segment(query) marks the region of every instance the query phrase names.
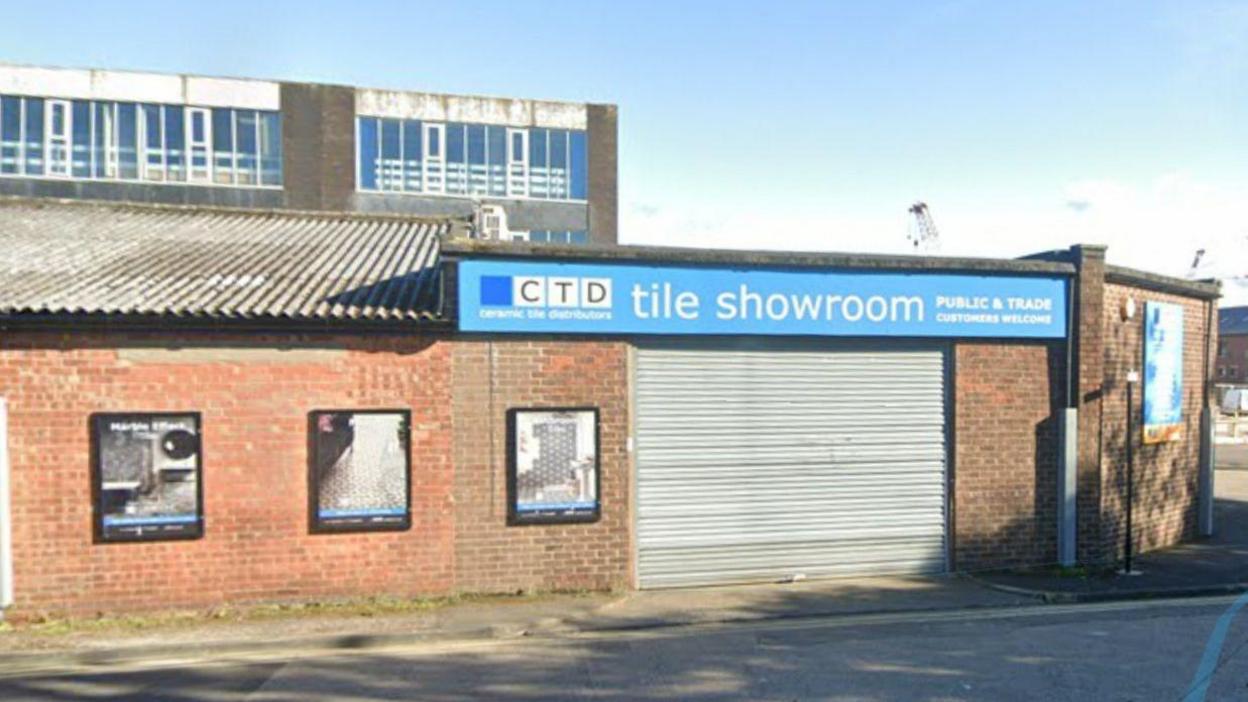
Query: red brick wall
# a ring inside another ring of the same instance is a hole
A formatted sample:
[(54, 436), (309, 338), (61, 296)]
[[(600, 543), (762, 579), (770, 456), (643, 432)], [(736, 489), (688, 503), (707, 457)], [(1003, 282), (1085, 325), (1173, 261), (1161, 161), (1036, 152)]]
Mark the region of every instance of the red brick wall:
[[(534, 589), (619, 588), (631, 585), (629, 462), (626, 446), (628, 431), (628, 394), (627, 345), (621, 342), (590, 340), (464, 340), (456, 341), (453, 357), (455, 461), (456, 469), (456, 585), (459, 590), (491, 592)], [(601, 521), (592, 524), (507, 526), (505, 415), (508, 408), (530, 406), (598, 406), (600, 414)]]
[(1065, 362), (1063, 345), (1036, 345), (984, 344), (957, 344), (955, 358), (955, 400), (954, 537), (956, 569), (963, 571), (1045, 564), (1056, 561), (1056, 492), (1058, 427), (1055, 420), (1062, 406)]
[(1215, 377), (1215, 382), (1229, 384), (1241, 384), (1248, 383), (1248, 335), (1222, 336), (1217, 351)]
[[(1105, 386), (1103, 403), (1101, 529), (1102, 546), (1111, 560), (1121, 555), (1125, 539), (1126, 455), (1126, 374), (1131, 368), (1143, 372), (1142, 339), (1146, 300), (1177, 303), (1184, 306), (1183, 420), (1184, 424), (1182, 441), (1148, 445), (1142, 444), (1142, 383), (1136, 385), (1134, 398), (1135, 493), (1134, 528), (1138, 552), (1169, 545), (1197, 536), (1197, 523), (1201, 409), (1205, 372), (1205, 336), (1208, 325), (1208, 308), (1203, 301), (1112, 284), (1106, 285), (1105, 308)], [(1137, 312), (1133, 320), (1123, 321), (1119, 314), (1124, 300), (1129, 295), (1136, 300)]]
[[(9, 401), (16, 597), (18, 612), (53, 611), (81, 613), (378, 594), (404, 595), (450, 591), (453, 586), (453, 516), (449, 381), (450, 343), (418, 338), (320, 337), (314, 340), (294, 336), (179, 338), (178, 351), (162, 347), (170, 337), (95, 333), (67, 334), (0, 335), (0, 394)], [(205, 537), (196, 541), (93, 544), (88, 418), (95, 411), (197, 410), (203, 413)], [(407, 407), (412, 411), (412, 530), (403, 532), (312, 535), (308, 534), (306, 424), (311, 409)]]

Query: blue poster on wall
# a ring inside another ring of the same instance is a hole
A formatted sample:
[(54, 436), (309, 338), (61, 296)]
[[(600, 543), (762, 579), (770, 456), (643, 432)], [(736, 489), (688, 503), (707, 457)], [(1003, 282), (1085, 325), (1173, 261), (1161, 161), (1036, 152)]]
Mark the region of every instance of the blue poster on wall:
[(1066, 279), (1058, 277), (761, 269), (721, 266), (681, 266), (565, 263), (526, 261), (462, 261), (458, 268), (458, 322), (461, 331), (506, 333), (629, 334), (678, 335), (759, 335), (1064, 338), (1066, 334)]
[(1183, 420), (1182, 413), (1182, 381), (1184, 317), (1182, 305), (1154, 302), (1146, 302), (1145, 317), (1144, 383), (1143, 393), (1144, 443), (1160, 443), (1182, 439)]

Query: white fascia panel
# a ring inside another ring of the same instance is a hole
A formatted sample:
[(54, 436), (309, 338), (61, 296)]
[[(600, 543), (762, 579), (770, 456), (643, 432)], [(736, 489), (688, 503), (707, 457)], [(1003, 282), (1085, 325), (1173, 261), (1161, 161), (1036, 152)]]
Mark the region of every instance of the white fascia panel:
[(443, 95), (415, 92), (356, 89), (356, 114), (363, 116), (448, 122), (461, 122), (519, 127), (548, 127), (578, 129), (586, 129), (586, 106), (579, 104), (535, 101), (518, 99)]
[(281, 108), (279, 83), (267, 81), (190, 77), (176, 75), (121, 71), (49, 68), (5, 65), (0, 64), (0, 93), (71, 99), (87, 99), (179, 104), (275, 110)]
[(192, 105), (212, 107), (226, 107), (276, 111), (280, 109), (280, 83), (268, 81), (194, 77), (186, 77), (185, 102)]

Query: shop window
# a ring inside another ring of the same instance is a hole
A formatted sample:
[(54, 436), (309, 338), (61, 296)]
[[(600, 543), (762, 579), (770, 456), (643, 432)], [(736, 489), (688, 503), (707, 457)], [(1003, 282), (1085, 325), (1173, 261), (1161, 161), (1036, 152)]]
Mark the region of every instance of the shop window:
[(382, 530), (401, 530), (410, 528), (410, 411), (390, 408), (386, 410), (333, 410), (315, 411), (309, 414), (310, 474), (310, 527), (317, 532)]

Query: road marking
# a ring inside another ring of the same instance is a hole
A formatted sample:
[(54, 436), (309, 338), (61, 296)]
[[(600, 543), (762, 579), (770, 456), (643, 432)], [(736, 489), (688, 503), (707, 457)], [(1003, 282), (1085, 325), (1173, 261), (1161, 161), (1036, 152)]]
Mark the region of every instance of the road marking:
[(1198, 668), (1183, 702), (1203, 702), (1217, 668), (1223, 645), (1231, 624), (1236, 615), (1248, 602), (1248, 592), (1235, 600), (1220, 617), (1211, 633)]
[(1201, 608), (1222, 605), (1231, 599), (1226, 596), (1061, 605), (1030, 605), (946, 610), (851, 614), (780, 619), (693, 623), (653, 629), (589, 631), (535, 631), (528, 635), (503, 638), (411, 641), (354, 649), (302, 647), (295, 641), (288, 649), (226, 652), (157, 657), (135, 660), (31, 663), (27, 665), (0, 666), (0, 680), (40, 676), (61, 676), (129, 672), (186, 667), (220, 666), (373, 655), (434, 655), (485, 650), (509, 646), (559, 646), (571, 642), (660, 640), (702, 635), (837, 629), (860, 626), (981, 621), (1114, 612), (1149, 609)]

